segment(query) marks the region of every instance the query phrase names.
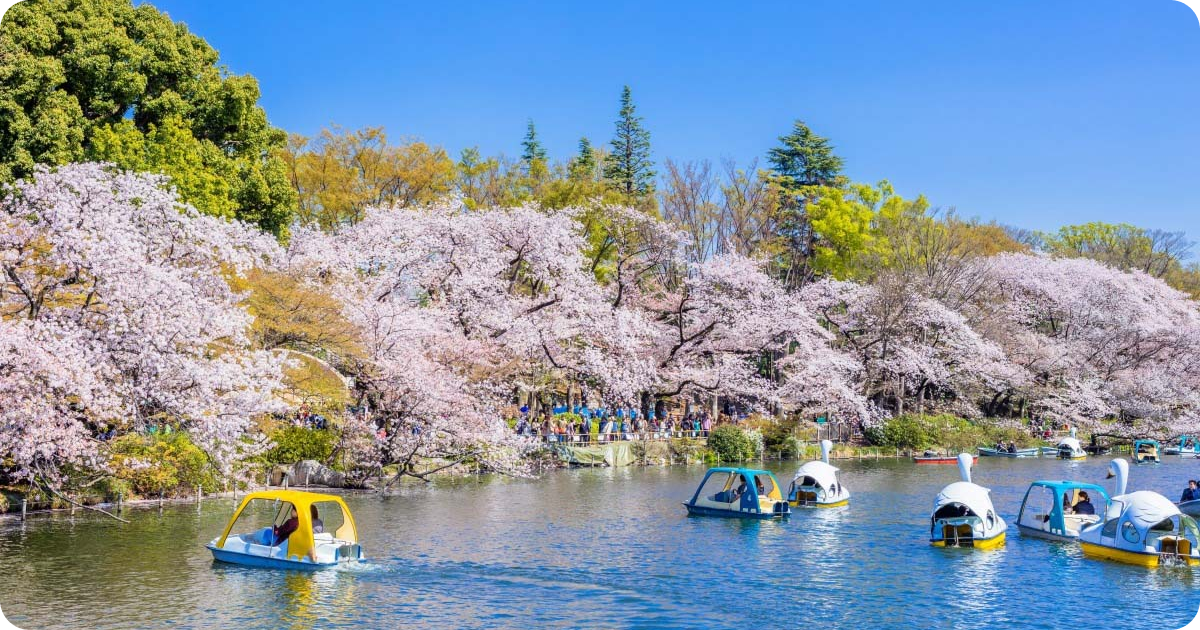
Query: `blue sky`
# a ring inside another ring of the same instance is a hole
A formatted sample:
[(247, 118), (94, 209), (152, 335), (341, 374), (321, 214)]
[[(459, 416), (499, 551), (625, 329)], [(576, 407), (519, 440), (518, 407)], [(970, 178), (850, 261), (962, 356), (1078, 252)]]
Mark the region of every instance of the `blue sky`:
[(392, 136), (418, 137), (452, 151), (477, 144), (485, 153), (517, 154), (527, 118), (533, 118), (552, 158), (569, 157), (582, 134), (599, 143), (610, 138), (621, 85), (629, 84), (650, 132), (657, 159), (760, 158), (797, 117), (831, 139), (855, 180), (889, 179), (905, 196), (924, 192), (935, 206), (956, 207), (961, 214), (1042, 230), (1089, 220), (1125, 221), (1152, 228), (1184, 230), (1200, 241), (1200, 178), (1200, 23), (1188, 7), (1173, 0), (1005, 0), (1001, 2), (850, 0), (736, 3), (714, 2), (347, 2), (332, 4), (301, 0), (158, 0), (153, 3), (215, 45), (232, 71), (256, 75), (273, 124), (308, 135), (333, 122), (346, 126), (384, 125)]

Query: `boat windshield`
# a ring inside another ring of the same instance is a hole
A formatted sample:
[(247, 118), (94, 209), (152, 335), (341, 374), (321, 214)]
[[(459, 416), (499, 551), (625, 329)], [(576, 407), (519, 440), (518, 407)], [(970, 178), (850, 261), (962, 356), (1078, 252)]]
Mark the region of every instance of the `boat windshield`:
[(972, 516), (979, 517), (965, 505), (960, 503), (955, 502), (944, 505), (937, 510), (933, 516), (934, 520), (939, 519), (958, 518)]
[(779, 500), (781, 497), (778, 489), (772, 477), (764, 472), (755, 476), (755, 483), (760, 497), (765, 497)]
[(336, 501), (322, 501), (314, 503), (312, 507), (315, 511), (312, 515), (314, 534), (327, 534), (336, 539), (354, 541), (354, 533), (348, 523), (341, 507)]
[(1038, 526), (1049, 521), (1056, 505), (1058, 505), (1056, 494), (1051, 487), (1040, 485), (1035, 485), (1028, 490), (1019, 519), (1020, 523), (1027, 526)]
[(229, 528), (229, 536), (249, 535), (254, 537), (254, 541), (259, 544), (272, 545), (271, 534), (272, 528), (282, 526), (288, 519), (292, 511), (292, 503), (283, 501), (259, 498), (250, 500), (241, 511)]
[(711, 473), (704, 482), (699, 492), (698, 496), (705, 499), (719, 503), (733, 503), (739, 500), (742, 492), (748, 487), (748, 482), (742, 474), (737, 472), (720, 471)]

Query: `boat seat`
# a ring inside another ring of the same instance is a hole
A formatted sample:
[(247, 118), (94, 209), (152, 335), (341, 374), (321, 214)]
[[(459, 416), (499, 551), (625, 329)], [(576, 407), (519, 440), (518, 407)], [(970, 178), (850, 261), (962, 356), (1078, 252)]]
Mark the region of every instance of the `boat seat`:
[(247, 544), (244, 553), (257, 556), (268, 557), (272, 555), (273, 547), (255, 544)]

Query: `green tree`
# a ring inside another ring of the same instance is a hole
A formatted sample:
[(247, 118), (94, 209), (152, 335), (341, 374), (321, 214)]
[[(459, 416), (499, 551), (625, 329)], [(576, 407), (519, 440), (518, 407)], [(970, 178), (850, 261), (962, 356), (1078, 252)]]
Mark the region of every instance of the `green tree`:
[(586, 136), (579, 139), (578, 153), (574, 159), (570, 163), (569, 170), (572, 178), (579, 179), (595, 179), (596, 169), (597, 164), (595, 150)]
[(296, 200), (277, 150), (284, 148), (287, 134), (271, 126), (259, 102), (258, 82), (250, 75), (232, 75), (219, 64), (218, 54), (205, 41), (149, 4), (134, 5), (130, 0), (30, 0), (14, 6), (5, 17), (0, 35), (0, 182), (31, 175), (36, 164), (59, 165), (84, 159), (110, 161), (124, 168), (164, 173), (172, 178), (184, 199), (206, 213), (251, 221), (279, 236), (284, 235)]
[(1064, 226), (1055, 234), (1042, 236), (1045, 248), (1057, 255), (1092, 258), (1123, 270), (1135, 269), (1160, 278), (1167, 277), (1181, 268), (1182, 260), (1188, 256), (1193, 243), (1181, 232), (1168, 232), (1160, 230), (1149, 230), (1128, 224), (1114, 224), (1099, 222), (1092, 222), (1087, 224)]
[(636, 115), (636, 111), (629, 86), (624, 86), (621, 98), (621, 106), (616, 124), (616, 134), (611, 142), (612, 152), (605, 158), (604, 177), (610, 185), (631, 199), (643, 199), (649, 197), (653, 191), (655, 173), (650, 155), (650, 134), (642, 125), (642, 118)]
[(315, 224), (327, 229), (359, 221), (368, 207), (404, 207), (429, 203), (453, 192), (458, 171), (457, 166), (444, 150), (416, 140), (391, 145), (382, 127), (369, 127), (351, 132), (336, 126), (311, 139), (300, 136), (292, 137), (286, 150), (282, 152), (289, 179), (299, 198), (297, 217), (301, 223)]
[(522, 143), (523, 152), (521, 158), (531, 169), (535, 162), (540, 162), (545, 163), (547, 159), (547, 154), (545, 150), (537, 136), (536, 130), (533, 120), (527, 121), (527, 129), (526, 134)]
[(812, 260), (815, 255), (815, 236), (809, 216), (809, 206), (818, 199), (823, 189), (842, 186), (845, 182), (842, 175), (843, 161), (833, 153), (833, 148), (827, 139), (816, 134), (802, 121), (796, 120), (790, 133), (779, 138), (780, 145), (768, 151), (768, 161), (773, 169), (772, 178), (782, 194), (780, 213), (781, 258), (777, 262), (781, 277), (790, 286), (801, 286), (813, 275)]

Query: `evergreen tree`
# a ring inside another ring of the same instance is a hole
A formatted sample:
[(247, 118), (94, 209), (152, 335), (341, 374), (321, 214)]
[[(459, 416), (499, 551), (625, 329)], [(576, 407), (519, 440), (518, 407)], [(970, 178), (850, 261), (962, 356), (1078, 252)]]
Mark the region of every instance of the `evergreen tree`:
[(796, 120), (790, 134), (780, 137), (781, 146), (771, 149), (768, 154), (768, 159), (780, 185), (790, 192), (799, 194), (804, 187), (835, 185), (840, 178), (844, 160), (833, 154), (833, 148), (827, 139), (816, 134), (802, 121)]
[(547, 158), (546, 152), (537, 136), (536, 129), (533, 121), (529, 120), (527, 126), (527, 131), (524, 139), (522, 143), (523, 151), (521, 158), (527, 165), (532, 165), (536, 161), (545, 162)]
[(781, 220), (779, 230), (781, 245), (776, 267), (781, 280), (790, 287), (801, 287), (813, 277), (812, 261), (817, 251), (817, 235), (814, 231), (808, 207), (819, 198), (822, 192), (844, 184), (842, 159), (833, 153), (833, 148), (827, 139), (816, 134), (802, 121), (796, 120), (790, 134), (779, 138), (781, 145), (768, 151), (768, 160), (772, 167), (771, 179), (780, 192)]
[(570, 167), (570, 172), (571, 176), (577, 179), (591, 179), (595, 172), (596, 166), (595, 151), (587, 137), (582, 137), (579, 142), (578, 147), (578, 155), (572, 161)]
[(642, 127), (642, 120), (636, 113), (629, 86), (624, 86), (621, 99), (621, 107), (616, 125), (616, 134), (611, 142), (612, 152), (605, 158), (604, 177), (609, 185), (628, 197), (645, 197), (653, 193), (653, 180), (655, 173), (650, 156), (650, 133)]

